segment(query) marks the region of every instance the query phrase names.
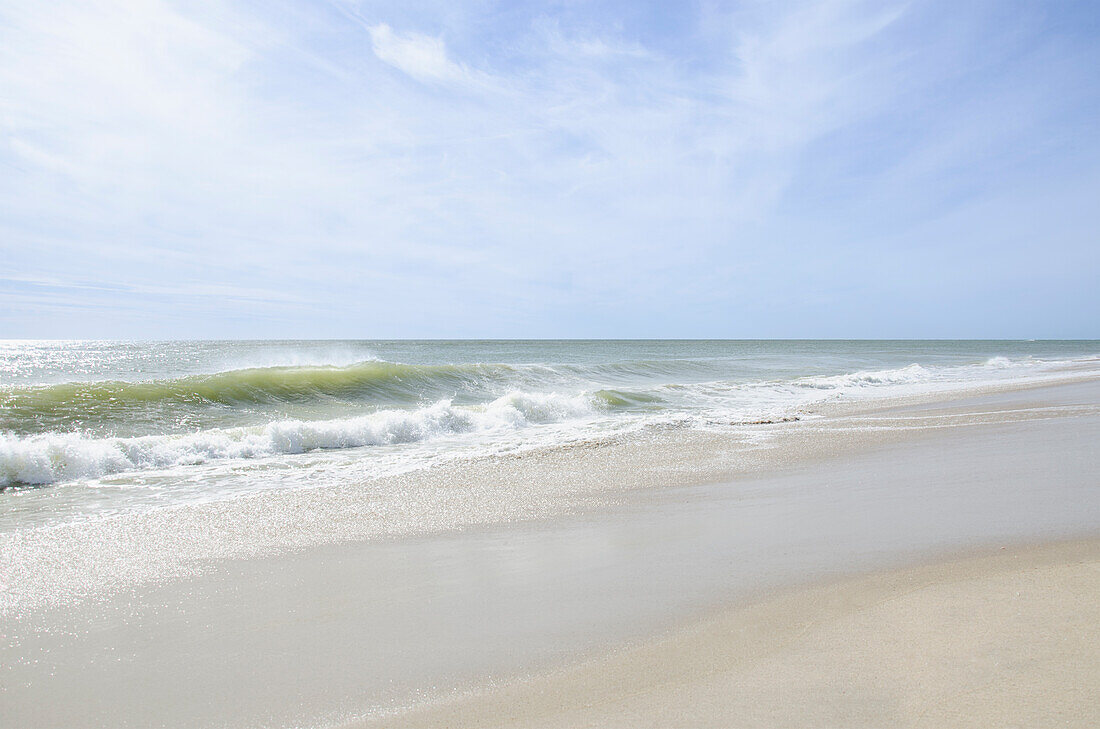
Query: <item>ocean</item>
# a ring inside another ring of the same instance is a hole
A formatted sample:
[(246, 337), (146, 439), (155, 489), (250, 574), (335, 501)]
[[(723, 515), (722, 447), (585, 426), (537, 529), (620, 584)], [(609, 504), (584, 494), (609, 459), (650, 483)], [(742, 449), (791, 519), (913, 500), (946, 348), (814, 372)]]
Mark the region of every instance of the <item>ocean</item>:
[(350, 485), (464, 459), (484, 459), (664, 429), (735, 431), (765, 423), (814, 417), (813, 408), (827, 402), (896, 397), (1055, 377), (1069, 368), (1100, 368), (1100, 341), (544, 341), (0, 341), (0, 531), (47, 522), (221, 500), (269, 490)]

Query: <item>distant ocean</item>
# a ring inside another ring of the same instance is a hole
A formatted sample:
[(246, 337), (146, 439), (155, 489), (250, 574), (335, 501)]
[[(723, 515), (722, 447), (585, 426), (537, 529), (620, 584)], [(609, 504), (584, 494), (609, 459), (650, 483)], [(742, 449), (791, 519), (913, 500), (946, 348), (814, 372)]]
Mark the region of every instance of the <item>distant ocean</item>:
[(64, 489), (67, 514), (151, 508), (197, 500), (217, 500), (257, 491), (360, 481), (431, 466), (454, 458), (487, 457), (623, 435), (654, 428), (736, 429), (767, 421), (807, 416), (814, 404), (847, 399), (885, 398), (1056, 376), (1067, 368), (1100, 368), (1100, 341), (646, 341), (238, 341), (214, 342), (4, 341), (0, 351), (0, 503), (33, 489)]

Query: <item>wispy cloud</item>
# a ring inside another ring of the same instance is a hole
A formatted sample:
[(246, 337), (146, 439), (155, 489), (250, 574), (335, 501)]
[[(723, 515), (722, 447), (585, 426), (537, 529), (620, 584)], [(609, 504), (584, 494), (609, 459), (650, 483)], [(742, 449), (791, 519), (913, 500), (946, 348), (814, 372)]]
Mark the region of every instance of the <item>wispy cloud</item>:
[[(1049, 138), (1095, 109), (1096, 86), (1085, 70), (1096, 48), (1037, 33), (1031, 21), (990, 34), (988, 20), (1013, 16), (990, 5), (954, 9), (949, 29), (934, 8), (847, 1), (717, 4), (698, 15), (645, 5), (587, 6), (548, 17), (544, 9), (461, 2), (426, 10), (404, 4), (302, 3), (267, 5), (86, 0), (44, 4), (0, 0), (0, 244), (0, 263), (11, 278), (70, 282), (69, 302), (92, 280), (111, 288), (120, 301), (140, 296), (153, 328), (186, 293), (214, 324), (234, 288), (248, 293), (242, 316), (287, 334), (416, 335), (624, 334), (740, 333), (741, 310), (766, 319), (769, 291), (814, 290), (819, 300), (846, 295), (825, 278), (853, 255), (854, 240), (881, 233), (881, 215), (926, 215), (969, 176), (995, 188), (1028, 180), (1026, 163), (1011, 176), (980, 174), (995, 160), (1021, 159), (1023, 144)], [(0, 314), (0, 334), (32, 334), (24, 314)], [(1094, 131), (1075, 136), (1084, 158), (1100, 149)], [(1016, 122), (987, 135), (988, 119), (1006, 110)], [(1030, 46), (1054, 49), (1036, 66), (1020, 54)], [(316, 302), (329, 316), (317, 321), (315, 308), (287, 313), (293, 301)], [(48, 301), (55, 287), (21, 293)]]
[(387, 23), (380, 23), (369, 28), (373, 52), (378, 58), (417, 79), (423, 81), (459, 82), (468, 80), (471, 75), (467, 69), (448, 58), (444, 42), (439, 38), (413, 32), (404, 34), (396, 33)]

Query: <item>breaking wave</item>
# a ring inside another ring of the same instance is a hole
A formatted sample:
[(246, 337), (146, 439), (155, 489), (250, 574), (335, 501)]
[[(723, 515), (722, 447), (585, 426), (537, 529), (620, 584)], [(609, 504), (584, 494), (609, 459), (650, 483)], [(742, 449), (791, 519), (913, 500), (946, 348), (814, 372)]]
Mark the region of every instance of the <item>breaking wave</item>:
[(418, 392), (425, 386), (453, 386), (475, 378), (498, 378), (514, 371), (513, 367), (506, 365), (412, 365), (378, 361), (366, 361), (347, 366), (281, 366), (233, 370), (204, 375), (191, 375), (175, 379), (133, 382), (122, 381), (75, 382), (14, 389), (0, 396), (0, 403), (10, 407), (47, 407), (53, 403), (138, 402), (173, 401), (188, 402), (201, 401), (230, 404), (331, 396), (337, 397), (371, 393), (400, 394), (414, 390)]
[(797, 382), (800, 386), (819, 389), (834, 389), (872, 385), (888, 385), (909, 384), (928, 380), (930, 376), (930, 371), (916, 363), (901, 368), (871, 371), (862, 371), (832, 376), (803, 378)]
[(121, 472), (200, 464), (219, 459), (250, 459), (322, 449), (337, 449), (419, 442), (457, 434), (507, 432), (537, 424), (558, 422), (596, 415), (608, 405), (604, 398), (582, 395), (569, 396), (512, 392), (483, 406), (459, 406), (445, 400), (414, 410), (384, 410), (358, 417), (324, 421), (280, 420), (260, 427), (215, 429), (179, 435), (154, 435), (126, 438), (89, 438), (77, 433), (48, 433), (24, 437), (0, 433), (0, 486), (49, 484), (61, 481), (100, 477)]
[(366, 361), (347, 366), (288, 366), (242, 369), (166, 380), (74, 382), (0, 390), (0, 430), (39, 432), (43, 429), (63, 429), (74, 423), (84, 426), (136, 418), (166, 421), (175, 414), (193, 412), (202, 408), (298, 404), (322, 401), (356, 402), (379, 406), (409, 406), (468, 393), (501, 392), (523, 385), (525, 373), (510, 365), (412, 365), (378, 361)]
[(546, 432), (552, 437), (625, 423), (686, 423), (738, 425), (797, 420), (804, 407), (836, 397), (878, 397), (964, 386), (1026, 374), (1043, 376), (1050, 363), (995, 357), (960, 365), (912, 364), (902, 367), (810, 376), (793, 372), (780, 379), (718, 373), (690, 360), (663, 361), (631, 360), (585, 364), (466, 364), (414, 365), (371, 360), (344, 366), (307, 365), (253, 368), (143, 382), (101, 381), (0, 388), (0, 486), (43, 484), (208, 463), (224, 459), (256, 459), (323, 449), (341, 449), (423, 442), (472, 434), (494, 439), (539, 424), (564, 424)]

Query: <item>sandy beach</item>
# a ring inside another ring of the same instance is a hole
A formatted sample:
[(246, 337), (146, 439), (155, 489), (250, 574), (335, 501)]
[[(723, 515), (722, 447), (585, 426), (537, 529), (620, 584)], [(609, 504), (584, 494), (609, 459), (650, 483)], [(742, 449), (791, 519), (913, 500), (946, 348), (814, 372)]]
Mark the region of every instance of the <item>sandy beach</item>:
[[(387, 514), (382, 489), (336, 504), (331, 491), (281, 493), (165, 512), (42, 530), (5, 542), (8, 595), (0, 654), (0, 724), (20, 727), (661, 726), (1090, 726), (1096, 722), (1098, 600), (1100, 384), (1085, 376), (1060, 384), (825, 408), (814, 420), (764, 425), (769, 437), (755, 441), (673, 431), (642, 441), (613, 442), (464, 465), (447, 477), (447, 500), (469, 521), (426, 532), (354, 535), (322, 529), (363, 523), (362, 513)], [(539, 513), (499, 511), (512, 493), (536, 482), (546, 489)], [(287, 547), (248, 557), (213, 549), (254, 533)], [(99, 591), (71, 592), (73, 573), (89, 566)]]
[(996, 554), (942, 562), (793, 591), (703, 621), (664, 638), (568, 669), (503, 686), (498, 689), (358, 726), (444, 727), (1092, 727), (1100, 723), (1100, 704), (1095, 691), (1100, 674), (1100, 539), (1024, 548), (1002, 548)]

